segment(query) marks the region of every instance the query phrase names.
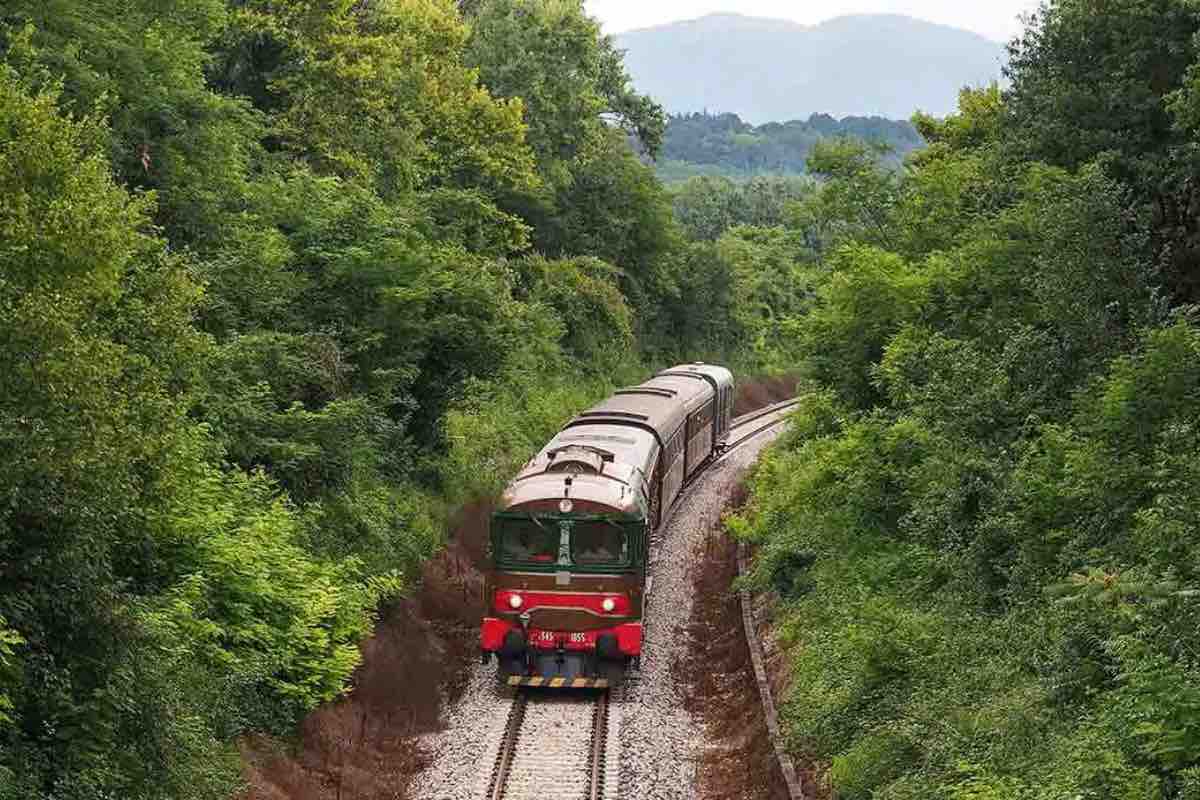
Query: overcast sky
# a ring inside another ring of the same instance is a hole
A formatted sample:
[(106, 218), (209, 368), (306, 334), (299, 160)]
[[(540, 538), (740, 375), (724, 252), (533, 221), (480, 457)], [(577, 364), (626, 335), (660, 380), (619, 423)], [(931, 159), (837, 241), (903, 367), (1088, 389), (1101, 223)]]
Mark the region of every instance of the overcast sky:
[(1036, 8), (1037, 0), (821, 0), (817, 2), (790, 0), (585, 0), (589, 12), (603, 23), (606, 32), (613, 33), (684, 19), (690, 19), (716, 12), (734, 12), (748, 15), (788, 19), (805, 24), (813, 24), (845, 14), (876, 13), (895, 13), (971, 30), (998, 41), (1006, 41), (1020, 29), (1018, 15)]

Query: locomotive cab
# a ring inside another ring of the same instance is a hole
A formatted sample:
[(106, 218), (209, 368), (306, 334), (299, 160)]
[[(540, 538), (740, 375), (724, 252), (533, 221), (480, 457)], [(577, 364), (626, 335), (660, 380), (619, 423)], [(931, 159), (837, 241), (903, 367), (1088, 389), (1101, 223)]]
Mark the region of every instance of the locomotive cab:
[[(643, 588), (648, 548), (647, 514), (648, 498), (641, 470), (617, 461), (616, 454), (595, 448), (566, 447), (541, 453), (511, 487), (491, 521), (490, 552), (493, 567), (485, 588), (488, 611), (480, 636), (485, 659), (498, 656), (500, 681), (559, 687), (604, 687), (620, 679), (631, 660), (640, 656)], [(562, 438), (579, 437), (578, 431)]]
[(732, 373), (722, 367), (683, 365), (664, 372), (638, 386), (626, 388), (575, 418), (523, 468), (506, 490), (492, 519), (489, 551), (492, 564), (484, 588), (486, 611), (479, 638), (484, 659), (498, 658), (500, 681), (511, 686), (544, 686), (552, 688), (606, 688), (623, 677), (628, 666), (640, 660), (650, 532), (658, 527), (687, 484), (720, 449), (728, 433), (733, 393)]

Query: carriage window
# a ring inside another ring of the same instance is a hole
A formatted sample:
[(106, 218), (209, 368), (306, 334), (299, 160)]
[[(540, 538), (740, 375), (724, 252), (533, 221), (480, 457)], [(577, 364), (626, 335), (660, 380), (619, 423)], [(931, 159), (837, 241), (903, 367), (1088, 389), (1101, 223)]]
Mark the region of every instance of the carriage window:
[(557, 526), (547, 521), (541, 521), (531, 518), (527, 520), (509, 519), (498, 522), (501, 528), (498, 540), (498, 555), (503, 561), (545, 564), (553, 563), (557, 560), (559, 545), (559, 534)]
[(622, 528), (612, 522), (588, 522), (576, 524), (572, 529), (571, 538), (572, 558), (575, 564), (586, 566), (628, 563), (628, 542)]

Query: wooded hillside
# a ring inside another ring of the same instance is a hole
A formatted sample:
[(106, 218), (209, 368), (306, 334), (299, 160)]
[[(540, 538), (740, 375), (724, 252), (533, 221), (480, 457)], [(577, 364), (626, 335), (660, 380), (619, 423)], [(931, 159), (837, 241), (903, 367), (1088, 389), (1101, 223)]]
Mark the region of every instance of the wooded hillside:
[(811, 144), (804, 177), (694, 178), (668, 192), (635, 152), (663, 153), (667, 120), (655, 101), (633, 90), (619, 52), (573, 0), (8, 0), (0, 17), (0, 800), (226, 800), (241, 790), (239, 739), (291, 736), (306, 712), (345, 693), (379, 609), (411, 589), (421, 564), (444, 543), (448, 510), (493, 492), (565, 418), (615, 387), (675, 359), (722, 359), (743, 374), (801, 369), (806, 395), (789, 434), (754, 477), (751, 503), (730, 528), (759, 549), (753, 584), (774, 595), (791, 674), (784, 719), (790, 747), (846, 800), (1193, 800), (1200, 796), (1200, 509), (1196, 489), (1200, 459), (1200, 179), (1200, 11), (1186, 0), (1050, 0), (1011, 50), (1010, 87), (964, 91), (956, 115), (913, 119), (927, 146), (897, 165), (863, 142), (834, 136)]
[(1176, 799), (1200, 797), (1200, 531), (1196, 471), (1200, 458), (1200, 329), (1197, 323), (1197, 117), (1200, 12), (1178, 0), (1058, 0), (1045, 4), (1011, 51), (1011, 90), (966, 91), (958, 113), (942, 121), (918, 116), (917, 127), (930, 144), (901, 172), (882, 172), (852, 148), (817, 154), (811, 170), (827, 177), (807, 216), (783, 228), (814, 237), (813, 291), (803, 310), (785, 324), (811, 386), (787, 439), (758, 471), (750, 506), (732, 528), (761, 547), (753, 580), (780, 600), (777, 626), (791, 663), (784, 722), (792, 748), (842, 800), (942, 798), (949, 800)]
[(808, 158), (815, 144), (825, 139), (838, 138), (854, 138), (880, 147), (885, 160), (898, 166), (907, 155), (923, 146), (924, 142), (911, 123), (878, 118), (852, 117), (837, 120), (826, 114), (815, 114), (805, 121), (774, 122), (755, 127), (744, 122), (735, 114), (694, 113), (669, 116), (657, 167), (658, 174), (664, 181), (673, 182), (693, 176), (704, 175), (742, 179), (763, 175), (798, 175), (806, 172)]
[[(731, 310), (759, 279), (715, 260), (698, 279), (666, 192), (626, 144), (630, 134), (656, 153), (666, 121), (655, 103), (631, 90), (619, 55), (576, 1), (481, 0), (462, 10), (449, 0), (12, 0), (0, 10), (0, 705), (0, 798), (66, 800), (228, 798), (241, 785), (236, 740), (250, 732), (288, 736), (305, 712), (344, 693), (379, 606), (409, 589), (422, 561), (441, 544), (447, 509), (492, 492), (575, 410), (669, 359), (742, 354), (750, 365), (771, 358), (769, 314)], [(693, 313), (699, 290), (711, 304), (708, 316)]]

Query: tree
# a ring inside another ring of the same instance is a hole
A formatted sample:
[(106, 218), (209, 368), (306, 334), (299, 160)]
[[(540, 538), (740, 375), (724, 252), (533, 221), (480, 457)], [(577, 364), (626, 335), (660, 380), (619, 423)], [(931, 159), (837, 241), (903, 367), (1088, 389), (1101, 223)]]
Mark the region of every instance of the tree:
[(878, 161), (880, 146), (873, 146), (853, 139), (836, 139), (817, 143), (808, 159), (808, 170), (823, 182), (822, 188), (793, 209), (791, 225), (805, 233), (808, 246), (819, 253), (833, 252), (839, 244), (852, 240), (868, 242), (885, 247), (893, 246), (894, 233), (889, 225), (889, 217), (897, 201), (901, 174), (882, 167)]
[(697, 177), (690, 179), (673, 191), (673, 204), (676, 217), (688, 239), (713, 242), (729, 229), (738, 225), (749, 225), (759, 227), (782, 227), (792, 211), (792, 206), (812, 194), (814, 187), (812, 182), (804, 178), (770, 177), (756, 177), (741, 185), (725, 178)]
[(1112, 175), (1132, 188), (1143, 213), (1149, 214), (1154, 231), (1151, 251), (1165, 273), (1167, 286), (1181, 302), (1197, 298), (1198, 237), (1193, 210), (1197, 201), (1194, 178), (1196, 164), (1186, 123), (1180, 126), (1175, 115), (1186, 115), (1188, 70), (1197, 60), (1196, 34), (1200, 31), (1200, 8), (1182, 0), (1138, 0), (1134, 2), (1109, 2), (1105, 0), (1063, 0), (1045, 5), (1013, 47), (1008, 72), (1012, 84), (1005, 101), (1013, 122), (1006, 140), (1019, 156), (1073, 169), (1098, 158)]
[(622, 269), (622, 288), (638, 310), (647, 310), (664, 291), (669, 292), (672, 284), (669, 257), (679, 240), (667, 194), (650, 171), (629, 151), (624, 138), (611, 131), (590, 144), (572, 167), (572, 180), (560, 196), (557, 230), (545, 239), (547, 252), (557, 255), (591, 255)]
[(665, 121), (661, 108), (632, 89), (620, 54), (577, 0), (483, 0), (472, 14), (467, 60), (479, 70), (480, 80), (498, 97), (519, 98), (525, 107), (530, 141), (547, 184), (544, 192), (512, 192), (503, 205), (531, 223), (535, 248), (553, 258), (595, 257), (620, 269), (623, 278), (621, 287), (641, 313), (673, 290), (666, 257), (676, 241), (668, 204), (651, 171), (636, 157), (624, 132), (636, 138), (651, 157), (658, 150)]
[(15, 723), (0, 730), (0, 788), (6, 796), (213, 798), (227, 795), (237, 783), (236, 756), (228, 737), (250, 728), (280, 730), (299, 712), (338, 695), (358, 659), (357, 642), (369, 627), (369, 611), (394, 582), (366, 583), (354, 563), (323, 562), (304, 550), (295, 513), (266, 478), (231, 475), (219, 469), (220, 451), (187, 413), (210, 345), (190, 324), (201, 292), (189, 277), (189, 265), (149, 232), (150, 198), (133, 196), (115, 184), (104, 152), (109, 133), (94, 117), (74, 122), (58, 114), (59, 96), (29, 91), (10, 67), (2, 67), (0, 85), (0, 187), (8, 201), (0, 211), (0, 434), (5, 456), (0, 489), (9, 500), (0, 516), (0, 613), (7, 621), (0, 647), (6, 713)]
[(558, 165), (573, 160), (611, 121), (635, 136), (652, 158), (658, 152), (666, 123), (660, 106), (632, 89), (621, 55), (610, 38), (601, 34), (599, 24), (585, 13), (581, 0), (482, 0), (470, 14), (471, 38), (466, 60), (478, 69), (484, 85), (497, 96), (524, 100), (530, 140), (545, 173), (554, 176)]
[(691, 113), (672, 115), (667, 126), (661, 158), (667, 162), (667, 170), (695, 174), (697, 170), (717, 170), (716, 174), (738, 178), (766, 175), (801, 175), (807, 171), (807, 161), (814, 146), (825, 139), (853, 138), (868, 144), (885, 146), (880, 155), (890, 166), (898, 166), (902, 159), (924, 145), (921, 137), (910, 123), (873, 117), (846, 117), (838, 121), (827, 115), (812, 114), (809, 119), (773, 122), (754, 127), (733, 114)]
[(369, 179), (384, 198), (392, 199), (409, 190), (439, 186), (462, 188), (481, 186), (497, 191), (531, 188), (536, 182), (525, 141), (520, 101), (496, 101), (477, 84), (476, 74), (462, 63), (468, 34), (451, 0), (381, 0), (364, 4), (340, 0), (319, 11), (303, 0), (255, 0), (238, 10), (218, 79), (223, 88), (257, 99), (272, 116), (274, 134), (281, 146), (300, 155), (320, 174)]

